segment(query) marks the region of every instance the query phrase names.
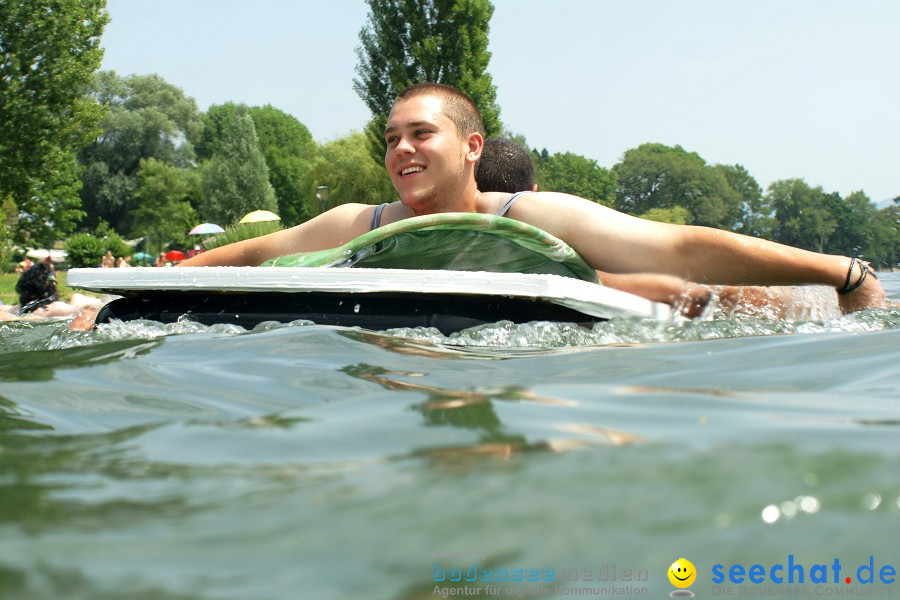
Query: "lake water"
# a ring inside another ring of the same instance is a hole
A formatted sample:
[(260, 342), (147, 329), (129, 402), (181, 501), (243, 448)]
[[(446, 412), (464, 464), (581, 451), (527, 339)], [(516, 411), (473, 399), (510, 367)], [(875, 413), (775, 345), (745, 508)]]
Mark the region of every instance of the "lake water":
[[(887, 564), (900, 572), (900, 442), (900, 310), (786, 321), (758, 318), (700, 320), (686, 323), (612, 322), (587, 330), (569, 325), (495, 325), (448, 338), (426, 330), (383, 333), (296, 323), (254, 329), (139, 323), (105, 325), (95, 332), (68, 332), (65, 322), (0, 326), (0, 599), (426, 599), (454, 592), (487, 597), (666, 597), (675, 589), (666, 575), (674, 560), (685, 556), (699, 572), (690, 588), (698, 598), (734, 595), (898, 595), (900, 584), (878, 580)], [(890, 296), (900, 298), (898, 273), (883, 277)], [(756, 563), (764, 573), (761, 584), (743, 578)], [(874, 581), (865, 584), (871, 559)]]

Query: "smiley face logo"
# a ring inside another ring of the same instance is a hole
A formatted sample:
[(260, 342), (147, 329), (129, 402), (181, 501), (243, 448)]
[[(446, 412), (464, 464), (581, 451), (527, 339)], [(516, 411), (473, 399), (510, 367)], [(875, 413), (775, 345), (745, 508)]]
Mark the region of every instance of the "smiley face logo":
[(673, 586), (680, 588), (687, 588), (696, 580), (696, 570), (693, 564), (685, 558), (680, 558), (669, 567), (668, 573), (668, 577)]

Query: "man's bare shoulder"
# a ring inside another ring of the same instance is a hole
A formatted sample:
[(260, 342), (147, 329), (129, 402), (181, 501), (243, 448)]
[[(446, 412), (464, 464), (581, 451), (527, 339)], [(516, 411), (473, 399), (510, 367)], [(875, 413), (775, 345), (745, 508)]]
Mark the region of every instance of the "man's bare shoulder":
[(335, 245), (342, 244), (369, 231), (377, 205), (358, 203), (346, 203), (338, 206), (330, 210), (325, 214), (329, 217), (327, 225), (334, 237)]

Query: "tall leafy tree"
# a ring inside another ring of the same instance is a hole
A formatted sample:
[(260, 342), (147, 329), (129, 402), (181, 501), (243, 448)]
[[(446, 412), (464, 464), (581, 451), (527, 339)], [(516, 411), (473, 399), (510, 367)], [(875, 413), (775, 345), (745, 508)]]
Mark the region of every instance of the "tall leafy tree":
[(733, 190), (740, 195), (740, 214), (735, 231), (744, 234), (767, 239), (772, 239), (772, 230), (775, 224), (771, 208), (762, 193), (762, 189), (758, 183), (741, 164), (735, 165), (715, 165), (715, 169), (721, 172)]
[(12, 268), (12, 262), (14, 251), (10, 234), (11, 229), (17, 219), (17, 208), (11, 197), (7, 196), (0, 200), (0, 271)]
[(554, 154), (535, 161), (537, 181), (541, 190), (567, 193), (590, 199), (610, 207), (615, 203), (616, 175), (611, 171), (599, 166), (596, 161), (577, 154), (567, 152)]
[(201, 192), (200, 211), (202, 219), (225, 225), (234, 223), (247, 213), (256, 210), (278, 211), (274, 190), (270, 184), (265, 160), (260, 149), (253, 121), (244, 106), (234, 116), (224, 127), (221, 141), (215, 154), (201, 165)]
[(431, 82), (453, 85), (469, 95), (480, 108), (488, 137), (501, 133), (500, 111), (496, 99), (496, 90), (487, 69), (491, 54), (488, 50), (489, 21), (493, 13), (493, 6), (489, 0), (367, 0), (370, 8), (367, 25), (360, 32), (360, 46), (356, 49), (358, 60), (354, 89), (367, 105), (373, 116), (366, 130), (373, 158), (380, 162), (384, 155), (385, 147), (382, 135), (393, 100), (402, 89), (414, 83)]
[(25, 208), (19, 210), (16, 226), (16, 240), (24, 244), (46, 247), (51, 247), (56, 240), (67, 237), (75, 231), (84, 214), (79, 196), (81, 167), (77, 163), (75, 153), (71, 151), (56, 153), (48, 159), (53, 168), (32, 186), (32, 201), (24, 203)]
[(830, 208), (835, 218), (836, 226), (829, 239), (826, 251), (830, 253), (841, 254), (849, 256), (862, 256), (869, 258), (874, 255), (873, 240), (873, 226), (877, 213), (877, 209), (868, 196), (861, 190), (852, 193), (842, 200), (838, 194), (829, 195), (831, 202)]
[(270, 181), (278, 200), (278, 213), (287, 227), (304, 221), (318, 213), (307, 213), (305, 209), (312, 187), (309, 177), (309, 169), (318, 149), (307, 127), (294, 117), (272, 106), (252, 107), (230, 103), (220, 105), (211, 106), (203, 116), (204, 127), (196, 148), (198, 159), (209, 159), (218, 151), (229, 123), (238, 113), (246, 111), (252, 118), (260, 147), (265, 159)]
[(268, 168), (269, 180), (275, 192), (278, 204), (278, 213), (285, 225), (295, 225), (315, 215), (304, 212), (304, 203), (309, 187), (308, 174), (309, 166), (315, 155), (317, 147), (307, 127), (294, 117), (274, 107), (269, 105), (261, 107), (250, 107), (249, 113), (254, 123), (260, 146)]
[(12, 199), (23, 218), (15, 225), (18, 241), (48, 240), (68, 233), (79, 216), (77, 202), (78, 170), (72, 158), (74, 152), (89, 142), (96, 133), (96, 126), (103, 114), (100, 105), (83, 93), (103, 57), (99, 39), (108, 20), (104, 0), (0, 0), (0, 200)]
[(895, 268), (900, 266), (900, 220), (900, 198), (896, 198), (893, 204), (878, 211), (872, 225), (872, 249), (868, 257), (877, 265), (883, 268)]
[(740, 216), (741, 196), (731, 186), (722, 172), (708, 165), (698, 154), (687, 151), (680, 146), (670, 147), (660, 144), (645, 144), (626, 152), (622, 161), (612, 168), (618, 178), (616, 208), (630, 214), (641, 215), (655, 208), (672, 209), (681, 206), (689, 212), (687, 223), (733, 230)]
[(197, 195), (196, 188), (199, 184), (195, 170), (180, 168), (153, 158), (142, 160), (138, 174), (140, 183), (134, 194), (139, 203), (135, 213), (135, 221), (134, 232), (150, 240), (148, 247), (161, 250), (166, 243), (173, 242), (184, 244), (188, 239), (188, 233), (193, 226), (197, 224), (196, 213), (191, 204), (191, 198)]
[(837, 218), (829, 208), (834, 205), (834, 200), (819, 186), (813, 188), (801, 179), (778, 180), (770, 185), (767, 194), (767, 200), (773, 208), (776, 222), (773, 232), (773, 239), (781, 243), (819, 252), (824, 251), (832, 234), (837, 226)]
[(139, 174), (142, 159), (153, 158), (167, 164), (182, 167), (194, 166), (195, 155), (193, 146), (202, 128), (200, 114), (193, 99), (186, 96), (182, 90), (156, 75), (119, 77), (115, 72), (99, 72), (93, 81), (92, 96), (107, 109), (99, 137), (81, 152), (80, 159), (85, 168), (81, 196), (86, 214), (85, 225), (91, 227), (104, 220), (117, 231), (127, 233), (132, 231), (138, 200), (135, 194), (140, 185)]
[(221, 151), (223, 141), (235, 118), (241, 114), (246, 114), (248, 109), (247, 105), (228, 102), (220, 105), (212, 105), (201, 117), (202, 128), (194, 148), (198, 160), (202, 162), (208, 160)]

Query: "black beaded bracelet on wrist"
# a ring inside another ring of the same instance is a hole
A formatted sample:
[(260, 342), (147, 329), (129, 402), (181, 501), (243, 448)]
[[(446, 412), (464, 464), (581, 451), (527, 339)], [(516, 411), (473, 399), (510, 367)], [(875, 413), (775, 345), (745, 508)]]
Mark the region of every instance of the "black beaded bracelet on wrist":
[[(870, 272), (869, 268), (865, 262), (856, 258), (852, 258), (849, 267), (846, 281), (843, 287), (837, 290), (837, 294), (844, 295), (849, 293), (860, 287), (864, 282)], [(858, 264), (860, 268), (860, 276), (855, 282), (851, 284), (853, 267)], [(872, 277), (875, 277), (874, 272)]]

